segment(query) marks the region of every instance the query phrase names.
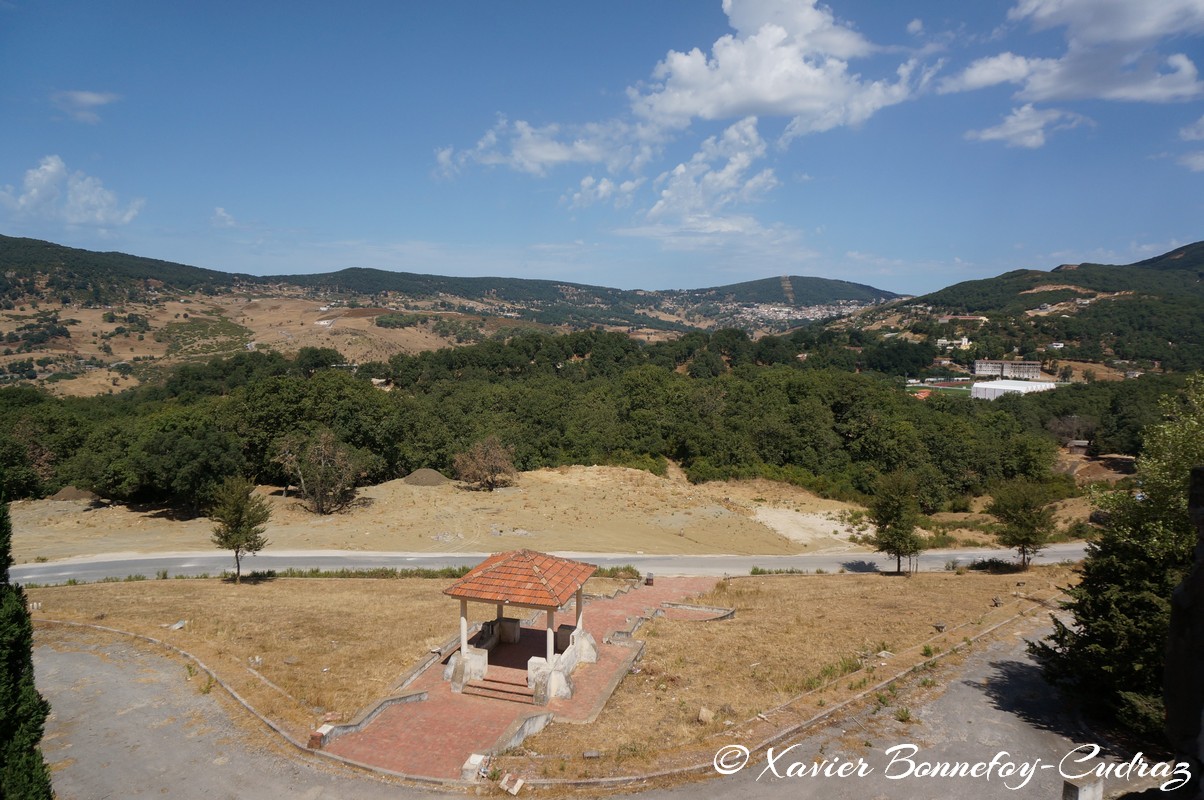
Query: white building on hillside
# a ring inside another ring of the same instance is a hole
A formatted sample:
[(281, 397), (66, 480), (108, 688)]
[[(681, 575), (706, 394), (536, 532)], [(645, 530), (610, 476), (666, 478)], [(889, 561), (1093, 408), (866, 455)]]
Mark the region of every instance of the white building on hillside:
[(1015, 393), (1025, 394), (1033, 392), (1049, 391), (1057, 387), (1054, 382), (1038, 381), (1007, 380), (974, 383), (971, 388), (971, 397), (977, 399), (994, 400), (1006, 394)]

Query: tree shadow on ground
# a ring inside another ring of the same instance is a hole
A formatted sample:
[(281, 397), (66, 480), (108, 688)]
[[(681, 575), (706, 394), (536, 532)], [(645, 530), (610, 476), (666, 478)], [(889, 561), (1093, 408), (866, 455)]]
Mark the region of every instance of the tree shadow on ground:
[[(255, 585), (276, 581), (277, 577), (275, 570), (267, 570), (265, 571), (254, 571), (242, 574), (240, 583)], [(230, 573), (226, 573), (221, 579), (224, 584), (235, 584), (235, 576)]]
[(864, 560), (843, 562), (841, 566), (846, 572), (855, 573), (876, 573), (880, 571), (879, 566), (875, 563)]
[(155, 503), (130, 503), (125, 506), (129, 511), (146, 515), (154, 519), (164, 519), (175, 522), (185, 522), (194, 520), (206, 516), (201, 509), (188, 507), (177, 507)]
[(984, 683), (967, 680), (966, 685), (981, 689), (994, 707), (998, 710), (1012, 715), (1034, 728), (1052, 733), (1075, 743), (1091, 743), (1100, 745), (1100, 757), (1127, 758), (1132, 755), (1120, 747), (1099, 729), (1092, 727), (1083, 719), (1081, 710), (1046, 681), (1040, 667), (1029, 660), (1003, 660), (990, 662), (994, 672)]

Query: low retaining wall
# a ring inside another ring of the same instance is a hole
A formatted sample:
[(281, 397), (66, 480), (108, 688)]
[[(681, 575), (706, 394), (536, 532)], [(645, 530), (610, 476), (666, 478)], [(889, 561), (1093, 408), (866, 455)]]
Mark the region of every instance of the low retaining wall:
[(391, 706), (408, 703), (425, 701), (428, 697), (428, 692), (422, 691), (385, 698), (374, 706), (362, 712), (358, 717), (347, 723), (337, 724), (324, 724), (311, 734), (307, 745), (309, 749), (316, 749), (326, 746), (333, 739), (346, 734), (359, 732), (376, 718), (382, 711)]

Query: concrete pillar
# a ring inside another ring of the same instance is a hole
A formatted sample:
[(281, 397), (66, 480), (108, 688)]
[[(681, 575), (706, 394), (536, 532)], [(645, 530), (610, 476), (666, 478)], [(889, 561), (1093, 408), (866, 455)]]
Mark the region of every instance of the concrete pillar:
[(468, 640), (467, 603), (467, 599), (460, 599), (460, 657), (462, 661), (467, 656)]
[(1103, 800), (1103, 780), (1097, 777), (1089, 777), (1075, 780), (1068, 779), (1064, 781), (1062, 800)]
[(496, 606), (496, 618), (499, 624), (498, 627), (500, 631), (500, 622), (504, 617), (504, 604), (498, 603)]
[(576, 594), (576, 616), (575, 627), (578, 631), (583, 630), (583, 587), (578, 587)]
[(551, 665), (554, 655), (554, 619), (555, 609), (548, 609), (546, 619), (546, 655), (547, 663)]

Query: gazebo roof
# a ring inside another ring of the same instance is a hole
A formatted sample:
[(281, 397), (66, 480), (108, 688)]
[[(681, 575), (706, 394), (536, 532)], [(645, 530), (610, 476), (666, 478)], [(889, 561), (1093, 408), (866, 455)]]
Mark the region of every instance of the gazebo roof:
[(564, 605), (597, 569), (596, 565), (562, 558), (535, 551), (525, 549), (493, 554), (448, 588), (444, 590), (444, 594), (463, 599), (495, 603), (504, 603), (542, 609), (555, 609)]

